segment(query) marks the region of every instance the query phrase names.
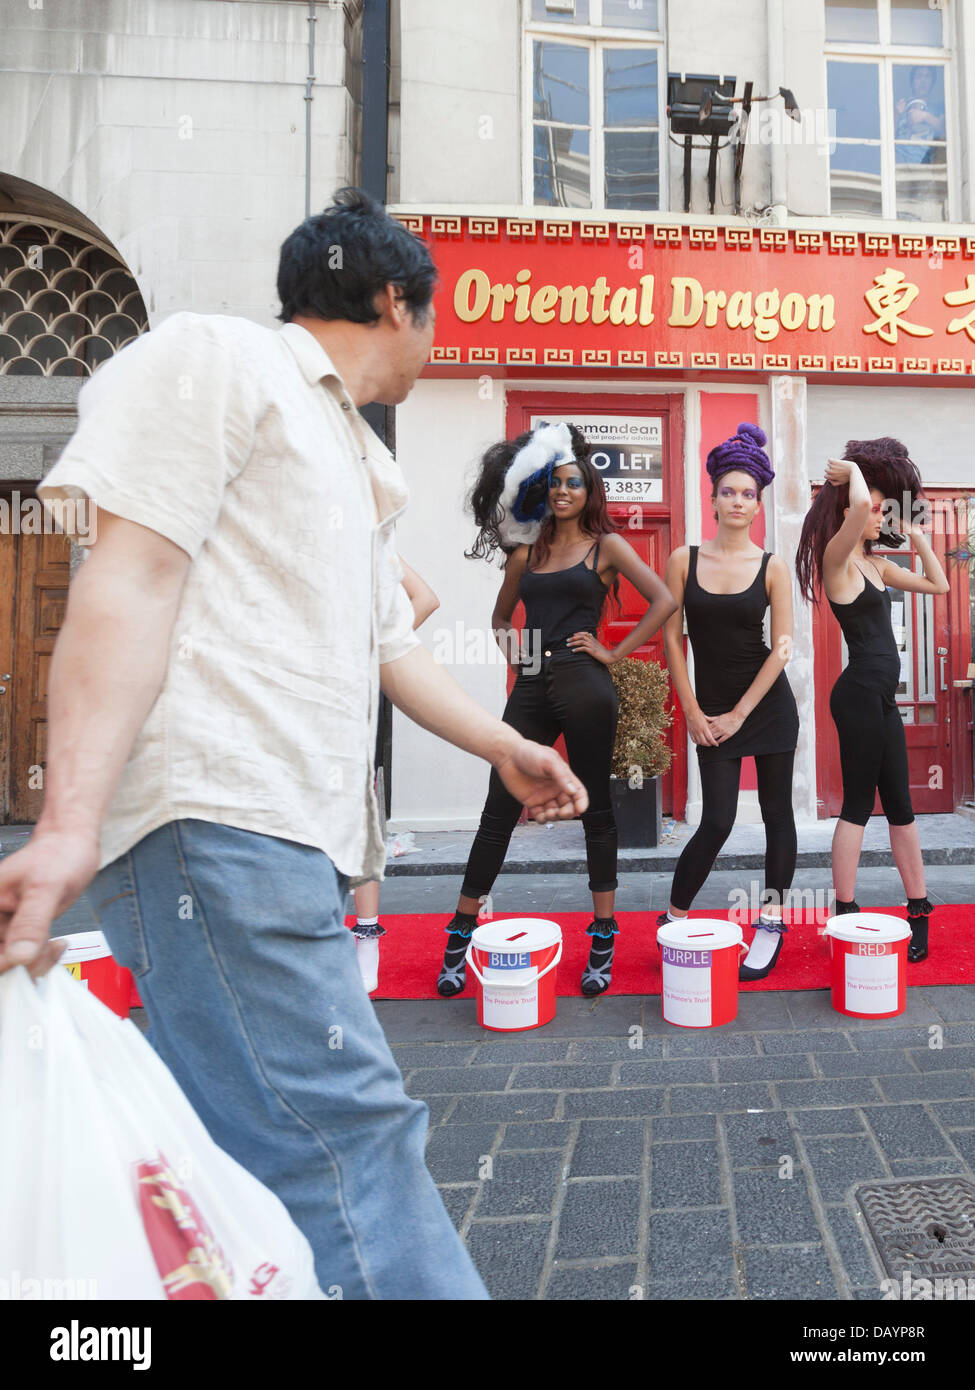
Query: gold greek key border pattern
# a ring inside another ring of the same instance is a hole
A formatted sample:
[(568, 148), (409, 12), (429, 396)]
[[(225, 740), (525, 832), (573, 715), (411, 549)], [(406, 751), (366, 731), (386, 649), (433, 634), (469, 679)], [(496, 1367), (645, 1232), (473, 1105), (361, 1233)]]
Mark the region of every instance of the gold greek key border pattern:
[[(781, 228), (761, 228), (759, 234), (759, 244), (762, 249), (785, 249), (788, 245), (788, 230)], [(796, 244), (798, 245), (798, 238)]]
[(543, 236), (547, 239), (572, 240), (573, 224), (570, 222), (551, 219), (545, 219), (542, 224)]
[(443, 236), (450, 235), (460, 235), (462, 231), (462, 220), (460, 216), (432, 216), (430, 220), (431, 234)]
[(534, 238), (537, 233), (537, 219), (528, 219), (508, 218), (506, 222), (506, 235), (515, 238)]
[(717, 228), (690, 226), (689, 231), (689, 245), (694, 248), (707, 247), (717, 247)]

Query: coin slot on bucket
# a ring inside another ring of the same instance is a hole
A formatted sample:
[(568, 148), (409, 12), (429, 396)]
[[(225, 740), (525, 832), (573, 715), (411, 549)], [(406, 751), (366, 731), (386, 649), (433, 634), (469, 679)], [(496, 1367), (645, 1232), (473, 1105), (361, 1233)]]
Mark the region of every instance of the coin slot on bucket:
[(504, 939), (510, 942), (515, 941), (521, 939), (527, 935), (527, 932), (522, 931), (510, 936)]

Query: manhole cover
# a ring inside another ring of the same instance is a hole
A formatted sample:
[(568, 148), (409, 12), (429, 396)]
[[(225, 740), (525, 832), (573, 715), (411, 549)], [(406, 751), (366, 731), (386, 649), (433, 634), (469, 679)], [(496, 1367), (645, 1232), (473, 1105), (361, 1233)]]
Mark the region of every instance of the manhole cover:
[(904, 1274), (928, 1279), (940, 1276), (975, 1276), (975, 1182), (964, 1178), (942, 1178), (909, 1182), (864, 1184), (857, 1189), (856, 1196), (886, 1270), (897, 1280)]

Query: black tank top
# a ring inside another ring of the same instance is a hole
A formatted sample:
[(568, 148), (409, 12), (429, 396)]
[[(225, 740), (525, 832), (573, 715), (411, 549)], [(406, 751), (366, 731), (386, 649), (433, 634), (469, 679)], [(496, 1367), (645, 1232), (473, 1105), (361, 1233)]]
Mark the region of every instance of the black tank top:
[[(598, 576), (599, 543), (595, 542), (581, 562), (571, 567), (556, 571), (540, 573), (530, 571), (531, 547), (517, 593), (525, 607), (525, 631), (539, 631), (542, 648), (549, 648), (576, 632), (587, 631), (596, 634), (607, 589)], [(593, 567), (586, 562), (594, 552)]]
[[(747, 691), (771, 652), (764, 639), (764, 617), (769, 604), (766, 588), (766, 573), (771, 554), (764, 554), (753, 582), (743, 591), (719, 595), (701, 588), (697, 578), (698, 546), (690, 546), (684, 605), (688, 633), (694, 654), (694, 681), (696, 698), (703, 713), (712, 717), (730, 711)], [(727, 759), (787, 752), (796, 749), (799, 727), (795, 698), (783, 670), (735, 734), (717, 746), (699, 745), (696, 753), (701, 764)]]
[(754, 580), (745, 590), (726, 594), (716, 594), (701, 588), (697, 578), (698, 545), (689, 546), (688, 572), (684, 598), (688, 635), (694, 652), (696, 697), (703, 713), (714, 715), (730, 710), (749, 687), (770, 653), (764, 639), (764, 619), (769, 603), (766, 591), (765, 577), (770, 554), (764, 555)]
[(830, 605), (840, 624), (848, 649), (850, 666), (859, 667), (869, 666), (888, 673), (896, 672), (899, 680), (900, 658), (891, 623), (891, 598), (887, 588), (880, 590), (864, 576), (864, 589), (850, 603), (838, 604), (830, 599)]

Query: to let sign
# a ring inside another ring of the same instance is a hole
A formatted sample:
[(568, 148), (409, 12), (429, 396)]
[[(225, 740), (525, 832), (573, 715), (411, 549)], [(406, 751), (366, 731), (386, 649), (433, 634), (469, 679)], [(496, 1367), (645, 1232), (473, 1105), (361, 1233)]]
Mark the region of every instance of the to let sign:
[[(615, 415), (580, 416), (573, 414), (565, 419), (581, 429), (591, 446), (590, 461), (603, 478), (607, 502), (658, 502), (663, 500), (662, 463), (662, 420), (658, 417), (627, 417)], [(535, 429), (541, 422), (558, 423), (563, 417), (548, 414), (531, 417), (531, 428)]]
[[(437, 334), (429, 369), (477, 374), (539, 368), (821, 373), (837, 376), (860, 374), (931, 375), (949, 379), (975, 375), (975, 237), (957, 234), (893, 233), (804, 229), (692, 226), (474, 215), (432, 215), (404, 211), (398, 218), (429, 244), (438, 269)], [(624, 474), (622, 452), (610, 468)]]

